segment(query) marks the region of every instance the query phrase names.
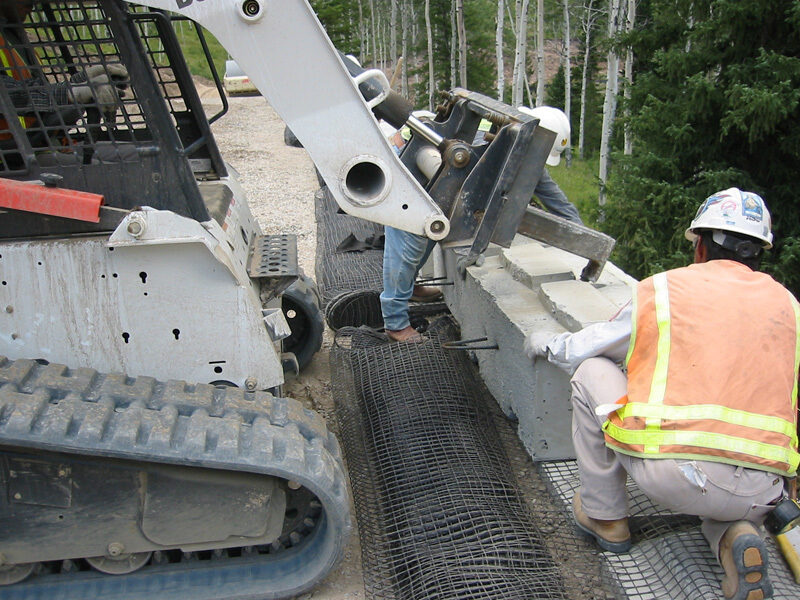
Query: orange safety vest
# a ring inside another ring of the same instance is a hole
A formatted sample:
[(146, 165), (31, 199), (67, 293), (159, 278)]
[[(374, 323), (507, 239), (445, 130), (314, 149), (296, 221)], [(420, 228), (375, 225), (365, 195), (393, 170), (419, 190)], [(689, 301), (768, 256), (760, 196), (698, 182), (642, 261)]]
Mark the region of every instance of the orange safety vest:
[(658, 274), (640, 282), (635, 293), (630, 346), (626, 361), (628, 369), (627, 397), (620, 409), (610, 414), (603, 427), (607, 445), (616, 451), (645, 458), (680, 458), (717, 461), (793, 476), (799, 464), (797, 429), (798, 368), (800, 364), (800, 305), (788, 290), (766, 275), (732, 260), (714, 260)]
[[(4, 36), (0, 32), (0, 61), (7, 75), (18, 81), (24, 79), (30, 79), (32, 75), (24, 60), (17, 51), (8, 44)], [(12, 136), (6, 119), (0, 116), (0, 140), (10, 139)], [(26, 117), (20, 116), (18, 119), (23, 128), (27, 128), (35, 124), (36, 120), (34, 117)]]

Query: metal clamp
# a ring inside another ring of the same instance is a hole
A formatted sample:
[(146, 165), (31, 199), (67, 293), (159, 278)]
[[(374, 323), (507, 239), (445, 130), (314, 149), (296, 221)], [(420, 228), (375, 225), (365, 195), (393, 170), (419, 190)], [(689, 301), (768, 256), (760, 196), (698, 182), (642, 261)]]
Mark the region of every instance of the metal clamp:
[(442, 343), (441, 347), (445, 349), (454, 350), (496, 350), (500, 348), (497, 344), (490, 344), (482, 345), (477, 343), (489, 341), (487, 337), (482, 337), (480, 338), (476, 338)]

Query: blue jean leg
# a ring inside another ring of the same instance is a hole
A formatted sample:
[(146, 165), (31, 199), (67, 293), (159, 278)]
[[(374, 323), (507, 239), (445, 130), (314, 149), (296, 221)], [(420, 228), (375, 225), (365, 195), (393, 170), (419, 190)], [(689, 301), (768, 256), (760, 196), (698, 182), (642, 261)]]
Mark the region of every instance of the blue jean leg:
[(534, 194), (542, 203), (547, 210), (552, 213), (575, 223), (582, 224), (582, 221), (576, 208), (568, 199), (564, 193), (550, 175), (546, 168), (544, 168), (538, 183), (534, 190)]
[(409, 326), (409, 300), (413, 292), (414, 284), (417, 274), (435, 246), (435, 242), (424, 237), (387, 226), (385, 230), (385, 238), (383, 268), (383, 279), (384, 289), (380, 296), (381, 308), (386, 329), (397, 331)]

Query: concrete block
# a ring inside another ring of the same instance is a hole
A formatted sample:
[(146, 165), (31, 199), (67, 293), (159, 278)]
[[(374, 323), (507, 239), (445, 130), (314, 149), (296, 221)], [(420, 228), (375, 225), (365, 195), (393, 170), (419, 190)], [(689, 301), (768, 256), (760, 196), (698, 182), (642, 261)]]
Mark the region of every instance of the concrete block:
[(608, 299), (590, 283), (578, 281), (565, 281), (548, 283), (542, 285), (539, 292), (539, 298), (542, 303), (553, 315), (556, 320), (566, 329), (573, 332), (581, 329), (591, 323), (609, 320), (618, 312), (619, 307)]
[[(489, 342), (497, 344), (498, 350), (479, 350), (471, 352), (485, 384), (506, 415), (518, 421), (518, 434), (528, 451), (537, 460), (570, 458), (574, 456), (570, 434), (571, 412), (569, 404), (569, 377), (542, 360), (535, 365), (525, 356), (523, 348), (526, 334), (535, 328), (549, 330), (557, 334), (564, 330), (541, 303), (535, 292), (512, 277), (503, 266), (502, 257), (490, 256), (479, 266), (470, 266), (463, 280), (457, 280), (445, 293), (449, 306), (461, 326), (462, 339), (488, 338)], [(448, 267), (458, 258), (445, 251), (443, 259)]]
[(530, 243), (503, 250), (500, 255), (503, 267), (507, 270), (511, 277), (531, 289), (535, 291), (544, 283), (555, 281), (575, 280), (575, 276), (572, 268), (561, 260), (556, 249), (543, 246), (537, 243)]
[(532, 457), (537, 461), (575, 458), (571, 437), (570, 376), (544, 360), (530, 361), (524, 354), (524, 340), (534, 330), (554, 334), (577, 330), (589, 323), (611, 318), (630, 297), (632, 279), (609, 263), (595, 284), (575, 280), (587, 261), (561, 250), (529, 241), (514, 244), (508, 249), (492, 249), (462, 277), (456, 269), (459, 248), (445, 248), (435, 253), (437, 275), (449, 274), (454, 285), (444, 287), (445, 300), (461, 327), (462, 339), (487, 338), (489, 343), (498, 345), (497, 350), (475, 350), (470, 353), (488, 389), (508, 417), (517, 420), (518, 435)]

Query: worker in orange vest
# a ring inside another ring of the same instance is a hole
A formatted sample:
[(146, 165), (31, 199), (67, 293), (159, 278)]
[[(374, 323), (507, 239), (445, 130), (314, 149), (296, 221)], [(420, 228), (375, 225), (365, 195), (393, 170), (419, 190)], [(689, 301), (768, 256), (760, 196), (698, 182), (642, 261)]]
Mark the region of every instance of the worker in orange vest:
[[(127, 69), (120, 64), (93, 65), (72, 76), (69, 81), (48, 82), (39, 70), (38, 61), (26, 38), (23, 24), (35, 4), (30, 0), (11, 0), (0, 4), (0, 83), (6, 88), (17, 112), (16, 116), (24, 128), (29, 129), (37, 122), (36, 113), (47, 114), (58, 109), (62, 110), (62, 119), (66, 125), (75, 124), (83, 109), (76, 107), (95, 106), (109, 122), (114, 120), (128, 77)], [(0, 139), (11, 138), (7, 121), (0, 117)], [(64, 107), (75, 106), (72, 117), (65, 117)]]
[[(628, 474), (653, 501), (672, 510), (702, 517), (702, 530), (725, 572), (721, 587), (726, 599), (749, 600), (772, 597), (761, 525), (766, 515), (786, 496), (799, 466), (797, 395), (800, 354), (800, 305), (791, 293), (765, 273), (757, 272), (764, 249), (772, 247), (771, 218), (761, 196), (733, 188), (713, 194), (701, 205), (685, 236), (694, 243), (694, 265), (653, 275), (638, 284), (632, 301), (613, 320), (554, 337), (533, 331), (526, 340), (526, 352), (531, 358), (542, 357), (572, 373), (573, 438), (581, 484), (572, 501), (576, 525), (609, 552), (626, 552), (631, 546), (626, 485)], [(627, 375), (616, 364), (622, 362), (627, 366)]]

